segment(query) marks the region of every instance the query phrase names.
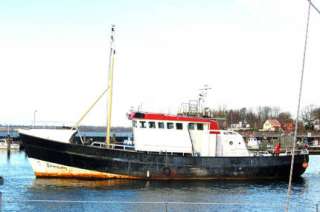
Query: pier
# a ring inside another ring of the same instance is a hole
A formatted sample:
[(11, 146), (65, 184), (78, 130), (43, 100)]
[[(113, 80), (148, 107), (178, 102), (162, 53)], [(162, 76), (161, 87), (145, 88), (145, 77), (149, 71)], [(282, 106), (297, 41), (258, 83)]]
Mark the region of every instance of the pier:
[(309, 150), (309, 154), (312, 155), (320, 155), (320, 146), (311, 146), (307, 149)]

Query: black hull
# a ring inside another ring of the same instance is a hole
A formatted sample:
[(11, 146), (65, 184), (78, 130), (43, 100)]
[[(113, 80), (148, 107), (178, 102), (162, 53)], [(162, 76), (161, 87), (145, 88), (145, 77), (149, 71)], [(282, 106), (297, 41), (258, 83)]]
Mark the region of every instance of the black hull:
[[(291, 156), (268, 156), (246, 157), (199, 157), (163, 154), (109, 149), (66, 143), (62, 143), (21, 134), (21, 138), (25, 147), (28, 157), (43, 161), (86, 170), (94, 171), (94, 174), (70, 174), (38, 172), (34, 169), (36, 177), (63, 177), (100, 179), (113, 178), (141, 179), (150, 180), (209, 180), (213, 179), (232, 180), (276, 179), (284, 178), (288, 178), (290, 170)], [(300, 154), (295, 156), (293, 175), (294, 179), (300, 176), (306, 171), (302, 164), (310, 159), (307, 154)]]

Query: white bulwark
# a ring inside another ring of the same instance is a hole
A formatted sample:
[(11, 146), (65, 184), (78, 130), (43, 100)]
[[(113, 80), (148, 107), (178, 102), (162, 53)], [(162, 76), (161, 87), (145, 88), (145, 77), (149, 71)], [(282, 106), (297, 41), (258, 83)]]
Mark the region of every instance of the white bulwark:
[(40, 138), (47, 139), (51, 140), (65, 143), (69, 143), (73, 136), (76, 134), (77, 130), (71, 129), (29, 129), (27, 130), (21, 129), (18, 130), (19, 133), (35, 137)]

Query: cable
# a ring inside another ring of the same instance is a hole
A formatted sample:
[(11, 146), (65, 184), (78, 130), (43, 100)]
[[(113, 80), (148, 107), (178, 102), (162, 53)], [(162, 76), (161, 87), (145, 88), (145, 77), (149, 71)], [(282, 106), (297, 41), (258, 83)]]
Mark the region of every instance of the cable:
[(313, 4), (314, 3), (310, 1), (312, 0), (308, 0), (311, 5), (316, 11), (317, 12), (320, 14), (320, 10)]
[(305, 37), (304, 48), (302, 63), (301, 75), (300, 82), (299, 94), (297, 110), (295, 125), (295, 129), (294, 136), (293, 145), (291, 155), (291, 163), (289, 179), (288, 190), (287, 197), (287, 201), (285, 209), (286, 212), (288, 212), (290, 200), (291, 190), (292, 182), (292, 178), (294, 163), (295, 149), (297, 138), (297, 134), (298, 124), (300, 109), (302, 93), (303, 83), (304, 74), (305, 64), (306, 54), (307, 48), (307, 44), (309, 29), (310, 15), (311, 1), (309, 0), (307, 20)]
[(76, 123), (73, 128), (73, 129), (77, 129), (79, 126), (81, 122), (92, 109), (103, 96), (109, 89), (109, 87), (105, 89), (97, 98), (94, 102), (86, 111)]

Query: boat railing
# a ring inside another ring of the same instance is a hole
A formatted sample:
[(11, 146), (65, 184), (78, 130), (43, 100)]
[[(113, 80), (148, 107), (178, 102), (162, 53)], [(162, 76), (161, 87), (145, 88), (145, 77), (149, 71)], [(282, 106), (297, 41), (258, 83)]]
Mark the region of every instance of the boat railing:
[[(108, 145), (104, 142), (100, 142), (96, 141), (90, 144), (92, 146), (100, 148), (104, 148), (113, 149), (131, 151), (138, 152), (133, 145), (115, 144), (110, 144)], [(146, 153), (151, 154), (157, 154), (176, 155), (190, 155), (190, 153), (178, 152), (180, 153), (175, 152), (159, 151), (149, 151)], [(251, 152), (253, 156), (261, 156), (269, 154), (274, 154), (274, 150), (272, 149), (267, 149), (269, 150), (265, 150), (249, 151)], [(306, 154), (308, 154), (308, 150), (306, 149), (296, 149), (295, 151), (295, 155)], [(281, 149), (280, 155), (291, 155), (292, 150), (287, 148), (285, 149)]]
[(115, 144), (111, 144), (107, 145), (105, 142), (101, 142), (95, 141), (96, 142), (92, 142), (90, 145), (95, 147), (104, 148), (115, 149), (124, 150), (128, 150), (135, 151), (135, 150), (133, 145), (129, 145)]
[[(280, 154), (281, 155), (290, 155), (292, 154), (292, 150), (291, 148), (287, 148), (285, 149), (281, 149)], [(295, 152), (295, 155), (303, 154), (307, 154), (309, 153), (307, 149), (295, 149), (294, 154)], [(266, 151), (272, 154), (274, 154), (274, 150), (273, 149), (269, 149)]]
[[(249, 149), (249, 150), (252, 154), (254, 156), (261, 156), (269, 154), (270, 156), (270, 154), (274, 154), (274, 150), (273, 149), (261, 150), (257, 150)], [(295, 155), (306, 154), (307, 154), (310, 152), (306, 149), (296, 149), (295, 151)], [(291, 155), (292, 151), (291, 149), (287, 148), (285, 149), (281, 149), (280, 154), (281, 155)]]
[(95, 141), (90, 144), (90, 146), (98, 147), (99, 148), (104, 148), (113, 149), (130, 151), (139, 152), (145, 152), (148, 154), (171, 155), (177, 155), (188, 156), (192, 155), (191, 153), (181, 152), (156, 151), (144, 151), (136, 150), (134, 146), (134, 145), (113, 144), (111, 144), (108, 145), (104, 142)]
[(157, 151), (144, 151), (136, 150), (134, 146), (132, 145), (128, 145), (114, 144), (110, 144), (108, 147), (105, 143), (105, 147), (112, 149), (122, 150), (138, 152), (146, 152), (148, 154), (166, 155), (177, 155), (188, 156), (192, 155), (191, 153), (179, 152)]
[[(309, 153), (307, 149), (297, 149), (294, 151), (295, 155), (304, 154), (308, 154)], [(286, 149), (285, 154), (290, 155), (292, 154), (292, 150), (290, 149)]]
[(107, 146), (108, 145), (105, 145), (109, 148), (113, 149), (117, 149), (128, 150), (135, 151), (135, 149), (133, 145), (129, 145), (115, 144), (111, 144)]

